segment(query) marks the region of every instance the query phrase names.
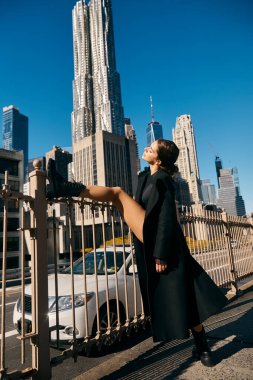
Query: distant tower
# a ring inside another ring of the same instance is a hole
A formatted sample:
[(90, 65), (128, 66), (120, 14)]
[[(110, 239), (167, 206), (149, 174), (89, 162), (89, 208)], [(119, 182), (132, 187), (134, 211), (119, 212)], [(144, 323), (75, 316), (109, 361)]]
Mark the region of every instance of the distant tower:
[(246, 213), (244, 201), (242, 197), (239, 193), (238, 187), (239, 183), (238, 172), (236, 169), (236, 178), (235, 180), (233, 169), (220, 169), (220, 187), (218, 191), (218, 197), (219, 195), (218, 204), (220, 207), (225, 209), (228, 214), (242, 216)]
[(163, 138), (163, 133), (162, 126), (159, 122), (155, 121), (154, 117), (154, 113), (153, 106), (152, 97), (150, 96), (151, 115), (151, 122), (148, 123), (148, 127), (146, 129), (147, 146), (149, 146), (156, 140)]
[(182, 178), (188, 182), (191, 199), (191, 202), (196, 203), (202, 201), (201, 188), (199, 174), (199, 169), (198, 164), (196, 147), (193, 127), (190, 115), (182, 115), (176, 119), (176, 125), (173, 131), (173, 140), (178, 147), (180, 152), (177, 162), (178, 167)]
[(135, 142), (136, 152), (136, 164), (137, 172), (140, 172), (141, 169), (139, 155), (139, 150), (136, 135), (135, 131), (131, 123), (131, 122), (130, 118), (124, 118), (125, 130), (125, 134), (127, 139), (132, 140)]
[(209, 179), (203, 179), (205, 180), (201, 180), (201, 186), (203, 202), (207, 205), (212, 204), (212, 205), (216, 205), (217, 203), (216, 191), (215, 187), (216, 186), (211, 184)]
[(219, 156), (216, 156), (215, 159), (215, 164), (216, 172), (217, 176), (218, 188), (220, 188), (220, 180), (219, 182), (220, 175), (220, 171), (222, 168), (222, 162)]
[[(22, 225), (22, 209), (23, 207), (22, 202), (18, 202), (14, 199), (9, 199), (8, 204), (7, 223), (8, 227), (7, 238), (7, 251), (8, 249), (6, 260), (7, 269), (21, 268), (22, 262), (22, 257), (21, 253), (22, 247), (22, 239), (20, 235), (20, 228)], [(24, 157), (23, 152), (20, 151), (0, 149), (0, 183), (3, 184), (5, 180), (5, 172), (7, 170), (11, 179), (9, 182), (10, 190), (23, 192), (24, 170)], [(4, 199), (0, 197), (0, 247), (0, 270), (2, 270), (2, 265), (3, 255), (2, 251), (3, 229), (4, 207)]]
[(19, 109), (11, 105), (3, 108), (3, 149), (10, 150), (23, 151), (24, 159), (24, 178), (27, 179), (28, 175), (28, 117), (20, 113)]

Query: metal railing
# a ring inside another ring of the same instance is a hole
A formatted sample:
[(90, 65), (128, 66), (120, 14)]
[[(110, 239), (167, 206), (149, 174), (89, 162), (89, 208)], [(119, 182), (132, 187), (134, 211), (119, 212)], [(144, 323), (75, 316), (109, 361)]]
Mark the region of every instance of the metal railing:
[[(79, 352), (84, 351), (89, 355), (94, 349), (101, 350), (135, 331), (145, 328), (149, 322), (149, 317), (145, 316), (139, 286), (132, 241), (132, 235), (117, 212), (111, 205), (91, 202), (73, 198), (51, 200), (50, 205), (61, 203), (66, 205), (68, 218), (69, 268), (62, 273), (59, 269), (59, 252), (57, 244), (58, 234), (57, 219), (53, 211), (53, 262), (50, 266), (52, 274), (48, 275), (48, 262), (46, 245), (47, 237), (47, 211), (49, 204), (45, 197), (46, 174), (37, 166), (30, 176), (30, 196), (12, 192), (8, 185), (8, 174), (0, 194), (4, 200), (3, 225), (1, 338), (1, 376), (6, 379), (32, 377), (48, 380), (51, 376), (51, 367), (60, 363), (70, 356), (76, 361)], [(180, 222), (191, 253), (219, 286), (229, 288), (236, 294), (239, 281), (253, 273), (253, 227), (252, 218), (247, 219), (204, 210), (197, 213), (186, 207), (180, 215)], [(21, 360), (20, 367), (7, 370), (6, 345), (6, 277), (8, 201), (12, 199), (18, 200), (22, 207), (22, 214), (20, 230), (21, 244), (21, 283), (20, 296), (14, 308), (14, 321), (20, 333), (19, 337), (21, 345)], [(73, 205), (79, 211), (81, 216), (79, 229), (81, 238), (80, 258), (75, 261), (75, 250)], [(25, 244), (29, 232), (31, 284), (25, 286)], [(66, 348), (58, 355), (51, 358), (50, 345)], [(85, 216), (87, 209), (92, 216), (91, 228), (86, 223)], [(25, 221), (24, 205), (30, 214), (30, 224)], [(89, 234), (89, 244), (87, 244), (87, 230)], [(98, 214), (100, 223), (96, 224)]]

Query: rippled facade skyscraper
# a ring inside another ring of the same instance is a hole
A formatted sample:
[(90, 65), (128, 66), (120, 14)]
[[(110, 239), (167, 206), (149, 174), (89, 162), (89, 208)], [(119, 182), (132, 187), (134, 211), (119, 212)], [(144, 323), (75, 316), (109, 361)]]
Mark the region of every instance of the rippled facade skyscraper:
[(72, 136), (73, 142), (77, 142), (83, 138), (101, 130), (123, 136), (125, 135), (124, 128), (124, 115), (121, 96), (120, 77), (116, 67), (114, 36), (113, 26), (112, 9), (110, 0), (91, 0), (88, 2), (78, 1), (75, 6), (72, 13), (73, 23), (74, 65), (73, 98), (72, 127)]
[[(120, 77), (116, 67), (112, 9), (111, 0), (96, 0), (84, 1), (77, 1), (72, 13), (73, 23), (74, 62), (73, 97), (72, 128), (73, 178), (85, 184), (91, 184), (105, 186), (120, 186), (130, 194), (134, 194), (137, 184), (136, 140), (126, 138), (123, 107), (121, 98)], [(92, 213), (87, 209), (85, 213), (86, 225), (92, 222)], [(101, 212), (96, 212), (96, 223), (100, 223), (102, 219)], [(80, 212), (76, 209), (76, 222), (80, 223), (81, 217)]]

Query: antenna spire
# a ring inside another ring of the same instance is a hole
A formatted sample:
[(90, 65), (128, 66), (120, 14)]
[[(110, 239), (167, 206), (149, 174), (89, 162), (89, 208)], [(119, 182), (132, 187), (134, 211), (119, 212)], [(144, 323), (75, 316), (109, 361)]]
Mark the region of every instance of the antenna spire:
[(154, 118), (154, 114), (153, 105), (152, 96), (150, 96), (150, 101), (151, 115), (151, 120), (153, 123), (155, 119)]

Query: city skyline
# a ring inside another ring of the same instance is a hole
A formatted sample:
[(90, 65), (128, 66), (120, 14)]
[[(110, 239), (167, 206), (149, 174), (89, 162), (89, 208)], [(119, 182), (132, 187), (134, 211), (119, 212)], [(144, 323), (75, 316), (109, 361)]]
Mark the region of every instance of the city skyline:
[[(177, 116), (190, 113), (195, 129), (201, 180), (208, 177), (212, 183), (216, 183), (214, 159), (215, 155), (221, 156), (224, 167), (238, 167), (240, 179), (241, 193), (246, 203), (247, 212), (253, 211), (253, 203), (250, 189), (253, 187), (251, 172), (252, 160), (250, 156), (252, 133), (249, 115), (253, 98), (252, 89), (253, 75), (252, 71), (253, 55), (251, 42), (253, 30), (250, 20), (252, 5), (247, 0), (240, 3), (233, 1), (228, 4), (223, 1), (204, 4), (199, 1), (162, 1), (155, 7), (151, 1), (137, 3), (131, 0), (126, 3), (113, 1), (113, 7), (117, 68), (121, 75), (121, 85), (125, 116), (130, 117), (135, 128), (141, 154), (142, 150), (145, 145), (145, 127), (149, 119), (148, 107), (150, 93), (154, 96), (157, 114), (164, 129), (164, 137), (171, 139)], [(28, 0), (21, 4), (16, 1), (10, 3), (0, 2), (0, 26), (1, 34), (7, 37), (3, 39), (2, 54), (9, 58), (0, 62), (0, 68), (2, 75), (2, 90), (0, 96), (0, 107), (14, 103), (30, 120), (30, 142), (29, 157), (42, 155), (54, 145), (65, 146), (71, 145), (70, 124), (70, 116), (72, 109), (72, 94), (71, 85), (74, 70), (72, 60), (73, 52), (71, 14), (75, 1), (39, 1), (35, 3)], [(156, 28), (151, 30), (143, 21), (148, 18), (156, 22)], [(151, 51), (153, 56), (160, 59), (150, 59)]]

